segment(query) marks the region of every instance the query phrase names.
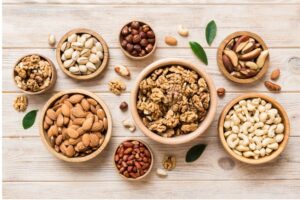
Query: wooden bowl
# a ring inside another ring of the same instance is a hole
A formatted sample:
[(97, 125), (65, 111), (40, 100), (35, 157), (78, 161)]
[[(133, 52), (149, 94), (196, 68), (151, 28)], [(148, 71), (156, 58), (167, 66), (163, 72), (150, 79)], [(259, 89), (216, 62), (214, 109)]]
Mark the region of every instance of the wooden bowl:
[[(209, 127), (213, 120), (216, 112), (217, 104), (217, 96), (215, 87), (213, 81), (209, 75), (199, 66), (192, 63), (183, 59), (171, 58), (169, 59), (165, 59), (159, 60), (151, 64), (144, 69), (139, 75), (136, 80), (135, 85), (131, 93), (131, 102), (130, 100), (131, 108), (131, 112), (134, 120), (136, 124), (146, 136), (160, 143), (167, 144), (174, 144), (172, 145), (186, 143), (194, 139), (203, 134), (208, 127)], [(167, 138), (161, 136), (149, 130), (143, 123), (138, 113), (136, 104), (137, 102), (137, 97), (139, 89), (139, 85), (142, 80), (155, 70), (162, 67), (168, 66), (171, 65), (180, 65), (195, 71), (206, 80), (208, 87), (210, 91), (210, 106), (207, 115), (200, 125), (195, 131), (188, 134)]]
[[(113, 157), (113, 165), (114, 165), (117, 172), (120, 176), (126, 180), (133, 181), (137, 181), (142, 179), (146, 177), (150, 172), (152, 170), (154, 159), (153, 153), (151, 149), (148, 144), (143, 141), (143, 140), (136, 138), (131, 138), (127, 139), (123, 141), (119, 144), (114, 152)], [(151, 163), (147, 172), (143, 175), (139, 177), (135, 178), (128, 178), (121, 174), (118, 169), (115, 162), (115, 156), (118, 149), (121, 144), (126, 141), (131, 141), (134, 140), (138, 141), (146, 146), (146, 147), (149, 151), (151, 155)]]
[[(57, 74), (56, 69), (52, 61), (48, 58), (42, 55), (34, 53), (35, 54), (29, 54), (25, 55), (17, 60), (17, 61), (14, 66), (13, 71), (13, 78), (14, 82), (18, 88), (22, 91), (27, 94), (33, 95), (36, 94), (40, 94), (44, 93), (49, 90), (55, 85), (57, 77)], [(49, 86), (39, 91), (35, 92), (27, 91), (22, 89), (18, 87), (16, 82), (15, 79), (14, 80), (16, 74), (14, 70), (16, 66), (20, 63), (23, 58), (27, 56), (32, 56), (30, 55), (35, 55), (39, 56), (43, 59), (47, 61), (50, 65), (52, 70), (52, 78), (51, 78)]]
[[(290, 132), (290, 125), (289, 121), (288, 116), (283, 107), (276, 101), (272, 98), (268, 96), (258, 93), (247, 93), (249, 94), (244, 94), (234, 99), (227, 104), (223, 110), (220, 116), (218, 125), (219, 137), (223, 146), (228, 153), (234, 158), (242, 162), (255, 165), (257, 164), (261, 164), (266, 163), (273, 160), (280, 155), (286, 146), (287, 144)], [(284, 137), (283, 141), (279, 144), (279, 148), (275, 151), (273, 152), (269, 155), (258, 159), (248, 158), (241, 156), (240, 156), (233, 152), (229, 146), (228, 146), (224, 136), (224, 129), (223, 127), (226, 115), (232, 108), (237, 103), (242, 100), (248, 99), (251, 98), (260, 98), (268, 102), (272, 103), (273, 107), (277, 109), (279, 113), (282, 118), (283, 123), (285, 127), (284, 133)]]
[[(157, 44), (157, 37), (154, 31), (150, 25), (142, 21), (138, 20), (134, 20), (132, 21), (131, 21), (125, 24), (121, 29), (119, 35), (119, 44), (122, 51), (127, 57), (133, 60), (142, 60), (147, 58), (151, 56), (155, 52)], [(127, 52), (121, 45), (121, 41), (122, 37), (121, 32), (124, 27), (128, 25), (132, 22), (134, 21), (137, 21), (144, 25), (148, 25), (153, 32), (154, 32), (155, 36), (155, 43), (154, 43), (152, 51), (144, 56), (134, 56)]]
[[(79, 89), (70, 89), (72, 90), (63, 91), (56, 94), (49, 99), (44, 106), (39, 117), (40, 119), (39, 127), (40, 133), (41, 138), (47, 149), (56, 157), (62, 160), (69, 162), (75, 162), (75, 163), (87, 161), (99, 155), (107, 145), (109, 142), (111, 138), (112, 132), (112, 120), (111, 115), (108, 108), (104, 102), (96, 95), (95, 94), (85, 90)], [(101, 106), (105, 113), (108, 121), (108, 127), (107, 131), (105, 135), (105, 138), (101, 146), (95, 151), (83, 157), (73, 157), (71, 158), (64, 155), (55, 151), (54, 148), (52, 148), (46, 132), (44, 131), (43, 124), (47, 109), (57, 100), (65, 94), (82, 94), (90, 97), (97, 101)]]
[[(96, 32), (92, 30), (81, 28), (76, 28), (78, 29), (74, 29), (68, 32), (62, 37), (57, 45), (56, 52), (56, 58), (59, 65), (63, 72), (68, 75), (68, 76), (77, 80), (87, 80), (92, 79), (99, 75), (105, 69), (108, 64), (109, 56), (109, 52), (108, 47), (104, 39)], [(70, 35), (75, 34), (82, 34), (87, 33), (91, 35), (97, 39), (101, 44), (103, 48), (103, 59), (101, 64), (97, 69), (96, 71), (90, 74), (86, 75), (77, 75), (73, 74), (70, 72), (65, 68), (61, 59), (61, 52), (60, 50), (62, 45), (67, 39)]]
[(245, 31), (240, 31), (231, 34), (224, 39), (221, 43), (218, 49), (217, 54), (217, 62), (220, 70), (226, 78), (236, 83), (245, 84), (250, 84), (255, 82), (261, 79), (266, 73), (269, 67), (269, 62), (270, 54), (267, 58), (264, 64), (264, 65), (258, 73), (253, 77), (245, 79), (241, 79), (233, 76), (227, 71), (223, 63), (222, 59), (223, 51), (230, 40), (239, 36), (246, 35), (247, 35), (254, 39), (259, 43), (260, 43), (263, 50), (267, 50), (268, 48), (265, 43), (262, 39), (261, 37), (254, 33)]

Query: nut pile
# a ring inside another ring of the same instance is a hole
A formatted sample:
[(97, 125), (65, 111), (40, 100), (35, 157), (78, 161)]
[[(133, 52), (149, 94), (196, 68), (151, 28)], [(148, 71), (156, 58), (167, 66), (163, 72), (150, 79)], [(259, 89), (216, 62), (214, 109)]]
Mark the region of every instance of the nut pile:
[(23, 90), (33, 92), (37, 92), (49, 87), (52, 80), (52, 75), (53, 73), (51, 64), (46, 60), (42, 57), (38, 55), (28, 55), (30, 56), (25, 56), (17, 65), (14, 69), (14, 78), (17, 84), (17, 86)]
[(258, 73), (263, 67), (267, 59), (269, 54), (269, 50), (263, 50), (260, 43), (254, 39), (246, 35), (243, 35), (232, 39), (226, 46), (223, 52), (222, 59), (224, 65), (227, 71), (233, 76), (237, 78), (245, 79), (250, 78), (258, 74)]
[(103, 53), (103, 48), (101, 44), (97, 39), (97, 38), (91, 35), (86, 33), (82, 34), (78, 34), (74, 33), (75, 34), (70, 35), (67, 39), (62, 45), (60, 49), (61, 53), (61, 59), (65, 68), (69, 70), (72, 74), (77, 75), (86, 75), (90, 74), (94, 72), (98, 69), (102, 62), (104, 56)]
[(209, 89), (204, 79), (195, 71), (181, 66), (168, 66), (154, 70), (150, 75), (140, 82), (137, 103), (138, 112), (145, 126), (150, 130), (164, 137), (172, 137), (193, 132), (197, 129), (206, 116), (210, 105), (210, 98)]
[(119, 173), (128, 178), (132, 178), (134, 179), (144, 175), (149, 169), (151, 165), (152, 159), (150, 151), (142, 142), (135, 140), (127, 140), (129, 141), (125, 141), (121, 144), (118, 147), (114, 158), (116, 166), (119, 171)]
[(75, 94), (71, 95), (64, 95), (59, 99), (47, 110), (43, 125), (45, 131), (53, 148), (58, 152), (68, 157), (83, 157), (93, 152), (99, 148), (103, 142), (108, 128), (108, 123), (105, 112), (98, 103), (97, 101), (90, 97), (79, 94)]
[(155, 35), (153, 31), (148, 25), (141, 22), (135, 21), (133, 21), (127, 25), (122, 28), (121, 33), (120, 41), (122, 48), (126, 50), (130, 55), (137, 57), (142, 57), (146, 55), (152, 51), (156, 40), (155, 39)]
[(269, 155), (274, 151), (278, 150), (279, 144), (284, 140), (284, 126), (282, 122), (282, 119), (277, 109), (270, 103), (260, 98), (252, 98), (254, 99), (241, 100), (230, 110), (225, 119), (224, 126), (224, 134), (227, 143), (230, 148), (237, 154), (244, 157), (257, 159)]

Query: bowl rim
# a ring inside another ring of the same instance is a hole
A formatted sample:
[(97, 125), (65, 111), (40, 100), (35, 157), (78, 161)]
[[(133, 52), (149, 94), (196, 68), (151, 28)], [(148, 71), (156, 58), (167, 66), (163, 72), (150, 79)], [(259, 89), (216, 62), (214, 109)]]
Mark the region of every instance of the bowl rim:
[[(39, 116), (40, 121), (39, 122), (39, 128), (40, 136), (44, 144), (49, 151), (56, 157), (62, 160), (75, 163), (88, 161), (100, 154), (105, 148), (108, 144), (111, 138), (112, 134), (112, 118), (110, 112), (108, 108), (104, 102), (100, 97), (93, 93), (82, 89), (69, 89), (71, 90), (62, 91), (52, 96), (45, 104)], [(59, 98), (67, 94), (82, 94), (90, 97), (97, 101), (101, 106), (105, 113), (108, 121), (108, 127), (107, 131), (105, 135), (105, 138), (101, 146), (95, 151), (83, 157), (76, 157), (70, 158), (62, 154), (55, 151), (51, 146), (48, 141), (44, 132), (43, 124), (45, 115), (47, 110), (51, 104), (52, 104)]]
[[(64, 73), (70, 77), (77, 80), (87, 80), (92, 79), (96, 77), (101, 74), (103, 70), (107, 67), (109, 59), (109, 50), (107, 44), (100, 34), (92, 30), (84, 28), (77, 28), (69, 31), (63, 35), (57, 45), (56, 50), (56, 59), (58, 64)], [(75, 75), (69, 72), (63, 65), (63, 63), (61, 59), (61, 52), (60, 50), (62, 45), (67, 39), (70, 35), (75, 34), (82, 34), (86, 33), (91, 35), (97, 39), (101, 44), (103, 48), (103, 59), (101, 64), (97, 69), (96, 71), (88, 75)]]
[[(136, 79), (136, 82), (131, 92), (130, 102), (131, 108), (131, 113), (136, 124), (146, 136), (160, 143), (173, 145), (186, 143), (194, 139), (203, 134), (213, 121), (216, 113), (217, 105), (217, 95), (215, 86), (211, 77), (206, 73), (204, 69), (203, 69), (197, 65), (190, 62), (184, 59), (176, 58), (166, 58), (168, 59), (163, 59), (156, 61), (152, 63), (142, 70), (142, 71)], [(169, 66), (172, 65), (179, 65), (195, 71), (202, 76), (201, 77), (205, 79), (209, 89), (210, 97), (210, 105), (207, 116), (205, 118), (197, 129), (189, 134), (168, 138), (163, 137), (149, 130), (143, 123), (138, 113), (136, 105), (137, 100), (137, 96), (139, 89), (139, 83), (152, 72), (156, 69), (162, 67)]]
[[(57, 79), (57, 73), (56, 68), (53, 62), (47, 57), (38, 53), (29, 53), (22, 56), (15, 62), (12, 73), (14, 84), (15, 82), (16, 87), (25, 93), (31, 95), (40, 94), (44, 93), (54, 87), (55, 84)], [(15, 80), (15, 70), (16, 66), (20, 63), (22, 59), (28, 56), (33, 56), (31, 55), (36, 55), (40, 57), (49, 63), (52, 71), (52, 77), (51, 77), (49, 86), (39, 91), (35, 92), (24, 90), (18, 87), (18, 86)]]
[[(156, 49), (157, 45), (157, 38), (156, 34), (153, 29), (152, 26), (149, 25), (150, 24), (140, 20), (132, 20), (128, 22), (123, 26), (122, 27), (119, 33), (119, 37), (118, 42), (119, 40), (119, 46), (124, 54), (129, 58), (133, 60), (142, 60), (147, 58), (151, 56), (152, 56)], [(123, 28), (133, 22), (133, 21), (137, 21), (143, 24), (144, 25), (148, 25), (153, 32), (155, 35), (155, 43), (154, 43), (152, 51), (144, 56), (141, 57), (133, 56), (126, 51), (121, 45), (121, 40), (122, 36), (121, 33)]]
[[(254, 93), (249, 93), (240, 95), (237, 97), (233, 99), (228, 103), (227, 104), (222, 111), (220, 117), (219, 116), (218, 127), (219, 137), (222, 144), (222, 145), (228, 154), (235, 159), (248, 164), (252, 164), (254, 165), (266, 163), (273, 160), (279, 156), (282, 153), (286, 146), (289, 138), (290, 132), (290, 124), (288, 116), (282, 105), (279, 103), (274, 99), (273, 98), (263, 94), (252, 92)], [(231, 109), (234, 105), (235, 105), (241, 100), (251, 99), (254, 98), (260, 98), (272, 104), (272, 106), (276, 108), (280, 114), (282, 118), (284, 126), (285, 126), (284, 137), (283, 141), (280, 143), (278, 149), (270, 154), (270, 155), (257, 159), (248, 158), (241, 156), (240, 156), (233, 152), (229, 146), (228, 146), (224, 136), (224, 132), (223, 125), (227, 114)]]
[[(135, 137), (131, 137), (124, 140), (120, 143), (117, 146), (114, 151), (113, 158), (113, 163), (114, 167), (119, 175), (126, 180), (131, 181), (136, 181), (145, 178), (151, 171), (153, 167), (154, 159), (154, 155), (151, 148), (150, 147), (145, 141), (139, 138)], [(124, 142), (128, 141), (132, 141), (133, 140), (139, 141), (139, 142), (144, 144), (149, 151), (151, 155), (151, 163), (149, 167), (149, 168), (145, 174), (139, 177), (135, 178), (128, 178), (121, 174), (118, 169), (115, 162), (115, 156), (118, 149), (120, 145)]]
[(218, 48), (217, 55), (217, 61), (219, 68), (219, 69), (226, 78), (236, 83), (243, 84), (249, 84), (254, 83), (259, 80), (262, 79), (268, 70), (269, 67), (270, 53), (262, 68), (254, 77), (251, 77), (246, 79), (242, 79), (232, 76), (226, 69), (223, 63), (222, 59), (223, 51), (230, 40), (239, 36), (245, 35), (249, 36), (253, 38), (260, 44), (264, 51), (269, 49), (262, 38), (258, 35), (252, 32), (246, 31), (238, 31), (233, 33), (232, 33), (225, 38), (220, 44)]

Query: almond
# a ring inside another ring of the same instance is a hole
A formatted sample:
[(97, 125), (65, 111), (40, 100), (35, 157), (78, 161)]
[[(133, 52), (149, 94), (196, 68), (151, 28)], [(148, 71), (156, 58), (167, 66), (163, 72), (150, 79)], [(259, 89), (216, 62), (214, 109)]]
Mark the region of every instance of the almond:
[(90, 139), (89, 134), (84, 134), (82, 137), (82, 141), (85, 146), (88, 147), (90, 143)]
[(65, 117), (69, 117), (70, 115), (70, 108), (67, 104), (63, 103), (65, 104), (62, 104), (62, 113)]
[(53, 125), (49, 128), (48, 133), (48, 137), (57, 136), (58, 134), (58, 130), (56, 125)]
[(279, 78), (280, 74), (280, 69), (276, 69), (272, 71), (271, 76), (271, 80), (275, 80)]
[(101, 131), (103, 127), (103, 125), (102, 120), (100, 124), (100, 122), (94, 122), (92, 126), (91, 131), (95, 132), (93, 131), (97, 132), (95, 131)]
[(82, 126), (83, 130), (87, 131), (91, 129), (93, 124), (94, 118), (90, 117), (88, 118), (84, 121), (84, 122)]
[(83, 95), (79, 94), (76, 94), (72, 95), (69, 99), (69, 101), (73, 104), (79, 103), (84, 97)]
[(52, 125), (53, 123), (53, 121), (47, 116), (45, 116), (45, 121), (48, 125)]
[(88, 101), (84, 98), (85, 99), (82, 99), (81, 103), (81, 107), (86, 111), (88, 111), (90, 107), (90, 105)]
[(71, 128), (68, 128), (67, 131), (68, 136), (72, 138), (77, 138), (79, 135), (79, 133), (75, 130)]
[(69, 145), (65, 150), (65, 154), (69, 157), (73, 157), (75, 153), (74, 147), (71, 145)]
[(57, 116), (54, 110), (52, 109), (48, 109), (46, 113), (47, 117), (48, 117), (52, 120), (56, 120)]
[(95, 147), (98, 146), (99, 142), (99, 137), (95, 134), (91, 134), (89, 135), (90, 141), (90, 145), (91, 147)]
[(91, 98), (88, 98), (87, 101), (92, 105), (96, 106), (98, 104), (97, 101)]
[(57, 119), (56, 123), (58, 127), (59, 127), (63, 126), (64, 122), (64, 118), (62, 114), (59, 114), (57, 118)]
[(102, 120), (103, 120), (105, 116), (105, 114), (103, 110), (104, 109), (98, 109), (97, 111), (97, 115), (101, 121)]
[(81, 126), (84, 122), (85, 120), (85, 118), (76, 118), (73, 120), (73, 124)]
[(87, 113), (85, 112), (81, 109), (77, 107), (74, 107), (72, 110), (72, 115), (76, 116), (74, 117), (82, 118), (86, 117)]
[(279, 92), (281, 90), (281, 86), (274, 83), (270, 81), (265, 81), (265, 83), (264, 83), (268, 90), (269, 89), (271, 91)]
[(166, 36), (165, 39), (165, 43), (168, 45), (172, 46), (176, 46), (177, 44), (177, 39), (171, 36)]

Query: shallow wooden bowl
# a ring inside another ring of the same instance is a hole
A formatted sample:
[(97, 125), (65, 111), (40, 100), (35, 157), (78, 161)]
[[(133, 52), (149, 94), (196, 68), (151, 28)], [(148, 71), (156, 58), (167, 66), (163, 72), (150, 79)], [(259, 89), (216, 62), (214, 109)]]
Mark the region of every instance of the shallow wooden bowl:
[[(57, 45), (56, 52), (56, 58), (59, 65), (63, 72), (68, 75), (68, 76), (77, 80), (87, 80), (92, 79), (99, 75), (105, 69), (108, 64), (109, 56), (109, 52), (108, 47), (104, 39), (96, 32), (92, 30), (81, 28), (76, 28), (78, 29), (74, 29), (68, 32), (62, 37)], [(101, 64), (97, 69), (96, 71), (88, 75), (77, 75), (73, 74), (70, 72), (65, 68), (61, 59), (61, 52), (60, 50), (62, 45), (67, 39), (70, 35), (75, 34), (80, 34), (87, 33), (91, 35), (97, 39), (101, 44), (103, 48), (103, 59)]]
[[(123, 141), (119, 144), (114, 152), (113, 157), (113, 164), (117, 172), (120, 176), (126, 180), (132, 181), (136, 181), (140, 180), (144, 178), (149, 174), (152, 169), (154, 160), (154, 156), (152, 151), (148, 144), (143, 141), (143, 140), (136, 138), (130, 138), (128, 139), (127, 139)], [(115, 156), (118, 149), (121, 144), (126, 141), (131, 141), (134, 140), (139, 141), (139, 142), (144, 144), (149, 151), (151, 155), (151, 163), (149, 168), (147, 172), (143, 175), (139, 177), (135, 178), (128, 178), (121, 174), (118, 169), (115, 162)]]
[(265, 43), (262, 39), (261, 37), (254, 33), (245, 31), (240, 31), (231, 34), (224, 39), (221, 43), (218, 49), (217, 54), (217, 62), (220, 70), (226, 78), (236, 83), (243, 84), (250, 84), (255, 82), (261, 79), (266, 73), (269, 67), (269, 62), (270, 54), (267, 58), (264, 64), (264, 65), (257, 75), (256, 75), (253, 77), (245, 79), (241, 79), (233, 76), (227, 71), (223, 63), (222, 59), (223, 51), (230, 40), (239, 36), (243, 35), (247, 35), (251, 37), (257, 41), (259, 43), (260, 43), (263, 50), (267, 50), (268, 48)]
[[(131, 112), (134, 120), (136, 124), (146, 136), (160, 143), (167, 144), (174, 144), (172, 145), (186, 143), (194, 139), (203, 134), (208, 127), (209, 127), (213, 120), (216, 112), (217, 104), (217, 96), (215, 87), (212, 79), (201, 67), (183, 59), (170, 58), (168, 59), (163, 59), (155, 62), (146, 67), (139, 75), (136, 80), (134, 87), (131, 93), (130, 104)], [(206, 118), (202, 121), (200, 125), (195, 131), (185, 135), (175, 136), (176, 137), (166, 138), (161, 136), (149, 130), (143, 123), (138, 113), (136, 104), (137, 102), (137, 97), (139, 89), (139, 85), (142, 80), (155, 70), (167, 66), (171, 65), (180, 65), (193, 70), (197, 72), (202, 77), (206, 80), (208, 86), (210, 91), (210, 106)]]
[[(157, 44), (157, 37), (154, 31), (150, 25), (149, 24), (139, 20), (134, 20), (132, 21), (131, 21), (125, 24), (121, 29), (119, 35), (119, 44), (122, 51), (127, 57), (133, 60), (142, 60), (147, 58), (151, 56), (155, 52)], [(122, 37), (121, 32), (124, 27), (128, 25), (132, 22), (134, 21), (137, 21), (144, 25), (148, 25), (153, 32), (154, 32), (155, 36), (155, 43), (154, 43), (152, 51), (144, 56), (140, 57), (141, 56), (134, 56), (127, 52), (121, 45), (121, 41)]]
[[(56, 157), (62, 160), (69, 162), (75, 162), (75, 163), (87, 161), (99, 155), (107, 145), (109, 142), (111, 138), (112, 132), (112, 120), (111, 115), (108, 108), (104, 102), (96, 95), (95, 94), (85, 90), (79, 89), (70, 89), (72, 90), (63, 91), (56, 94), (49, 99), (44, 106), (41, 112), (39, 117), (40, 119), (39, 125), (40, 135), (43, 142), (48, 150)], [(82, 94), (90, 97), (97, 101), (100, 104), (104, 111), (106, 115), (108, 122), (108, 127), (107, 131), (105, 135), (105, 138), (101, 146), (95, 151), (83, 157), (77, 157), (71, 158), (64, 155), (55, 151), (51, 146), (51, 144), (47, 136), (47, 133), (44, 131), (43, 124), (47, 109), (51, 106), (54, 102), (65, 94)]]
[[(285, 148), (287, 144), (290, 132), (290, 125), (289, 121), (288, 116), (284, 109), (277, 101), (270, 97), (259, 93), (249, 93), (240, 96), (234, 99), (227, 104), (224, 108), (220, 116), (218, 125), (219, 137), (223, 146), (228, 153), (234, 158), (242, 162), (255, 165), (257, 164), (261, 164), (266, 163), (273, 160), (279, 156)], [(229, 146), (228, 146), (224, 136), (224, 129), (223, 127), (226, 115), (232, 108), (237, 103), (242, 100), (248, 99), (251, 98), (260, 98), (268, 102), (272, 103), (273, 107), (277, 109), (279, 113), (282, 118), (283, 123), (285, 127), (284, 133), (284, 137), (283, 141), (279, 144), (279, 148), (275, 151), (270, 154), (270, 155), (257, 159), (250, 158), (246, 158), (242, 156), (240, 156), (233, 152)]]
[[(18, 88), (24, 92), (24, 93), (32, 95), (37, 94), (41, 94), (46, 92), (51, 89), (55, 85), (57, 77), (57, 74), (56, 69), (52, 61), (48, 58), (42, 55), (34, 53), (35, 54), (29, 54), (25, 55), (18, 59), (14, 66), (13, 71), (13, 78), (14, 82)], [(42, 90), (35, 92), (27, 91), (22, 89), (18, 87), (16, 82), (15, 79), (14, 80), (16, 74), (14, 70), (16, 66), (20, 63), (23, 58), (27, 56), (31, 56), (32, 55), (37, 55), (39, 56), (48, 62), (49, 62), (50, 65), (52, 70), (52, 78), (48, 87), (47, 87)]]

